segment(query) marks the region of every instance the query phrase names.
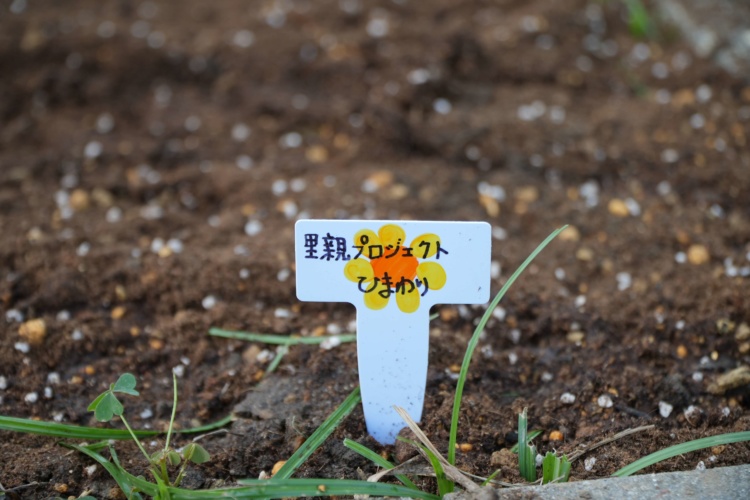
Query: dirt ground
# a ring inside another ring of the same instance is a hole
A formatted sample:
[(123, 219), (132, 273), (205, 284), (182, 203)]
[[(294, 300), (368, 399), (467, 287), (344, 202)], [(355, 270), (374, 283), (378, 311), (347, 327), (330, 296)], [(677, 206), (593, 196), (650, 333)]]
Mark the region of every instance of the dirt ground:
[[(87, 404), (123, 372), (136, 374), (142, 397), (125, 401), (134, 426), (164, 429), (171, 409), (171, 369), (181, 365), (178, 422), (181, 428), (220, 419), (241, 402), (246, 410), (229, 430), (202, 440), (213, 460), (189, 473), (187, 487), (206, 488), (261, 474), (288, 457), (357, 384), (356, 346), (296, 346), (261, 383), (274, 347), (208, 336), (210, 326), (267, 333), (313, 335), (351, 331), (355, 308), (345, 304), (300, 303), (295, 296), (293, 225), (298, 218), (355, 218), (489, 221), (493, 228), (493, 294), (542, 239), (564, 223), (572, 226), (523, 274), (489, 324), (469, 373), (459, 431), (458, 466), (483, 477), (502, 467), (501, 480), (521, 481), (500, 451), (513, 445), (517, 411), (528, 405), (531, 427), (543, 430), (538, 448), (569, 452), (630, 427), (654, 423), (655, 429), (596, 450), (573, 465), (572, 480), (603, 477), (649, 452), (688, 440), (750, 428), (748, 384), (732, 389), (716, 383), (718, 377), (750, 362), (750, 85), (692, 52), (667, 24), (643, 41), (629, 32), (623, 3), (574, 0), (361, 1), (357, 0), (71, 2), (1, 0), (0, 10), (0, 414), (85, 425), (95, 424)], [(90, 493), (98, 498), (117, 497), (106, 471), (48, 438), (1, 432), (0, 483), (22, 499)], [(439, 306), (433, 322), (423, 430), (442, 450), (446, 449), (456, 372), (482, 307)], [(368, 437), (358, 408), (298, 472), (297, 477), (357, 478), (377, 470), (340, 443), (347, 437), (388, 455), (407, 456)], [(652, 472), (750, 463), (750, 445), (743, 443), (686, 454), (653, 467)], [(132, 473), (145, 471), (132, 444), (117, 445)]]

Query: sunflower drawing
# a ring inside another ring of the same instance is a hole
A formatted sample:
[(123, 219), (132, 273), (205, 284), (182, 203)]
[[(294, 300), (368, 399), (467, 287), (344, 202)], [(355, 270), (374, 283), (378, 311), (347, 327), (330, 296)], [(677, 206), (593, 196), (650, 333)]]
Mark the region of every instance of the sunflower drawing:
[(405, 246), (406, 232), (397, 224), (385, 224), (376, 233), (369, 229), (363, 229), (356, 233), (354, 246), (358, 251), (355, 257), (347, 262), (344, 269), (346, 278), (357, 284), (364, 297), (364, 303), (369, 309), (377, 310), (386, 308), (391, 296), (395, 296), (398, 307), (403, 313), (412, 313), (418, 310), (421, 298), (430, 291), (439, 290), (445, 286), (447, 279), (446, 273), (442, 265), (437, 261), (449, 253), (442, 245), (439, 235), (428, 233), (413, 238), (409, 246)]

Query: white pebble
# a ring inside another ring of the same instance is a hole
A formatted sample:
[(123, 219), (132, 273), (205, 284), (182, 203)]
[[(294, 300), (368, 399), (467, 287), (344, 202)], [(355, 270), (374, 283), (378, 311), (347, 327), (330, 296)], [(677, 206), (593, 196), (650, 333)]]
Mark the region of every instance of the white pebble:
[(291, 313), (289, 309), (281, 308), (276, 308), (274, 311), (274, 317), (279, 318), (289, 318), (291, 317)]
[(270, 361), (275, 357), (275, 353), (267, 349), (263, 349), (256, 357), (256, 360), (261, 363), (271, 362)]
[(152, 240), (150, 247), (150, 249), (152, 253), (158, 253), (163, 249), (165, 244), (163, 239), (158, 237)]
[(704, 103), (710, 100), (712, 96), (712, 91), (710, 87), (706, 84), (701, 84), (696, 90), (696, 98), (699, 103)]
[(511, 353), (508, 354), (508, 358), (509, 362), (511, 365), (515, 365), (517, 363), (518, 359), (518, 358), (517, 354), (511, 352)]
[(702, 372), (697, 371), (693, 373), (692, 376), (693, 381), (698, 382), (702, 382), (704, 378), (704, 376)]
[(566, 276), (566, 271), (562, 268), (559, 267), (555, 269), (554, 274), (556, 279), (560, 281), (564, 280)]
[(641, 213), (641, 209), (639, 204), (634, 198), (628, 198), (625, 200), (625, 204), (631, 216), (639, 216)]
[(603, 408), (610, 408), (613, 406), (613, 402), (610, 396), (606, 394), (605, 394), (598, 396), (597, 403), (598, 405)]
[(106, 134), (112, 131), (114, 127), (114, 120), (113, 116), (109, 113), (104, 113), (100, 114), (96, 121), (96, 129), (98, 133), (102, 134)]
[(252, 31), (246, 30), (242, 30), (235, 32), (232, 38), (232, 43), (237, 46), (241, 48), (247, 48), (253, 45), (255, 41), (255, 36)]
[(72, 340), (77, 341), (81, 341), (84, 337), (84, 336), (81, 330), (77, 328), (72, 332), (71, 336)]
[(6, 377), (4, 376), (0, 376), (0, 390), (6, 390), (8, 386), (8, 382)]
[(494, 351), (491, 345), (487, 344), (488, 345), (483, 345), (480, 349), (480, 351), (482, 355), (485, 359), (489, 359), (493, 358), (494, 354)]
[(543, 458), (545, 458), (540, 454), (538, 452), (535, 458), (536, 467), (541, 467), (543, 462)]
[(437, 98), (433, 103), (433, 107), (434, 111), (441, 115), (445, 115), (449, 114), (452, 110), (452, 104), (447, 99), (441, 98)]
[(586, 471), (592, 471), (597, 460), (595, 457), (589, 457), (584, 460), (584, 467)]
[(426, 83), (430, 78), (430, 73), (427, 69), (423, 68), (419, 68), (413, 70), (409, 72), (407, 76), (407, 80), (413, 85), (421, 85)]
[(731, 411), (729, 407), (726, 407), (722, 408), (722, 415), (725, 417), (729, 417), (731, 413)]
[(202, 299), (202, 305), (204, 309), (209, 310), (216, 306), (217, 301), (215, 297), (212, 295), (208, 295)]
[[(496, 226), (492, 228), (492, 237), (500, 241), (503, 241), (507, 239), (508, 235), (507, 231), (504, 228)], [(750, 260), (750, 258), (747, 259)]]
[(511, 341), (515, 344), (519, 344), (521, 337), (521, 333), (520, 329), (516, 328), (510, 330), (510, 337)]
[(254, 164), (253, 160), (247, 155), (239, 155), (235, 161), (235, 165), (242, 170), (246, 171), (252, 168)]
[(47, 376), (47, 383), (51, 384), (52, 385), (57, 385), (61, 382), (61, 378), (58, 372), (50, 372)]
[(500, 202), (504, 201), (506, 198), (506, 193), (503, 187), (498, 185), (492, 185), (485, 181), (480, 181), (477, 186), (477, 190), (480, 195), (486, 196)]
[(669, 148), (662, 151), (661, 156), (661, 160), (667, 163), (672, 163), (676, 162), (679, 158), (678, 152), (675, 149)]
[(24, 397), (24, 401), (28, 403), (33, 404), (37, 402), (39, 397), (37, 392), (29, 392), (31, 393), (27, 393)]
[(491, 279), (497, 279), (500, 277), (501, 273), (501, 264), (497, 261), (492, 260), (494, 261), (491, 262), (491, 267), (490, 271)]
[(296, 193), (301, 192), (305, 190), (307, 186), (307, 182), (302, 178), (295, 178), (290, 181), (289, 186), (291, 190)]
[(553, 380), (554, 379), (554, 375), (552, 373), (548, 372), (544, 371), (541, 376), (541, 380), (544, 382), (549, 382)]
[(172, 238), (167, 241), (167, 245), (173, 253), (178, 254), (182, 252), (184, 248), (182, 241), (176, 238)]
[(366, 30), (369, 35), (374, 38), (381, 38), (387, 35), (389, 30), (389, 24), (387, 18), (379, 16), (380, 17), (375, 17), (369, 20), (366, 27)]
[(668, 418), (670, 416), (674, 406), (664, 401), (660, 401), (658, 404), (659, 411), (660, 415), (664, 418)]
[(285, 180), (280, 179), (273, 182), (271, 189), (274, 195), (279, 196), (287, 192), (288, 185)]
[(97, 466), (96, 463), (85, 468), (86, 475), (90, 477), (93, 476), (97, 469)]
[(696, 466), (695, 470), (700, 471), (704, 471), (706, 470), (706, 466), (704, 462), (700, 460)]
[(579, 308), (583, 307), (586, 303), (587, 300), (585, 295), (578, 295), (575, 299), (574, 303), (575, 307)]
[(19, 323), (24, 321), (24, 316), (22, 312), (17, 309), (10, 309), (6, 311), (5, 316), (6, 322), (11, 323), (15, 322), (19, 322)]
[(184, 123), (184, 128), (189, 132), (195, 132), (201, 128), (202, 122), (200, 118), (194, 115), (190, 115), (192, 116), (187, 117)]
[(619, 272), (616, 274), (616, 278), (618, 290), (622, 291), (626, 290), (631, 287), (632, 282), (632, 278), (630, 274), (626, 272)]
[(247, 125), (243, 123), (238, 123), (233, 126), (231, 132), (232, 139), (237, 142), (244, 142), (249, 137), (251, 133), (251, 129)]
[(290, 276), (291, 275), (291, 271), (289, 269), (285, 268), (283, 269), (282, 269), (277, 273), (277, 277), (278, 281), (282, 282), (287, 280)]
[(324, 350), (330, 350), (334, 348), (339, 346), (341, 343), (341, 339), (337, 336), (333, 336), (329, 338), (320, 343), (320, 348)]
[(280, 145), (284, 148), (289, 149), (296, 148), (302, 145), (303, 138), (299, 133), (295, 132), (290, 132), (283, 135), (280, 140)]
[(239, 271), (239, 277), (244, 280), (248, 279), (250, 275), (250, 271), (246, 268), (244, 268)]
[(64, 413), (62, 412), (54, 412), (53, 415), (53, 421), (59, 423), (63, 421), (64, 419)]
[(115, 223), (119, 222), (122, 218), (122, 211), (119, 207), (113, 206), (107, 210), (105, 216), (105, 220), (110, 223)]
[(503, 307), (497, 306), (492, 312), (492, 317), (500, 321), (504, 321), (506, 317), (506, 311)]
[(576, 398), (576, 396), (571, 393), (567, 392), (563, 393), (560, 397), (560, 401), (565, 404), (571, 404), (575, 402)]
[(87, 256), (90, 250), (90, 244), (87, 242), (82, 242), (77, 248), (76, 253), (79, 257), (83, 257)]
[(681, 330), (685, 328), (686, 322), (683, 320), (679, 320), (675, 323), (675, 327), (677, 330)]
[(246, 223), (244, 230), (247, 236), (255, 236), (259, 234), (262, 230), (263, 226), (261, 222), (257, 220), (251, 220)]
[(86, 158), (95, 158), (101, 155), (102, 151), (103, 151), (103, 147), (101, 143), (97, 141), (91, 141), (85, 145), (83, 153)]
[(235, 255), (240, 256), (249, 256), (250, 252), (248, 248), (244, 245), (238, 244), (233, 249), (234, 256)]
[(676, 253), (674, 257), (675, 261), (679, 264), (683, 264), (688, 261), (687, 260), (687, 256), (685, 252), (680, 251)]
[(43, 397), (46, 399), (51, 399), (53, 396), (53, 391), (51, 387), (45, 387), (43, 391)]
[(25, 342), (17, 342), (14, 344), (14, 348), (18, 351), (25, 354), (29, 352), (30, 352), (30, 347), (29, 343)]
[(151, 408), (145, 408), (145, 409), (141, 411), (139, 415), (141, 419), (145, 420), (148, 419), (152, 418), (154, 414)]

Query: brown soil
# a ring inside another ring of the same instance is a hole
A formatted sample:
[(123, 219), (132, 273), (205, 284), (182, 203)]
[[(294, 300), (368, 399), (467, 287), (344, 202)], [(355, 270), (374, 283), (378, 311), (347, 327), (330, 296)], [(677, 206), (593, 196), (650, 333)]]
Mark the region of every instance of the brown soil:
[[(511, 445), (517, 411), (528, 405), (532, 427), (544, 430), (538, 447), (568, 452), (625, 429), (650, 422), (656, 429), (591, 452), (597, 460), (591, 471), (576, 461), (572, 479), (602, 478), (647, 453), (687, 440), (750, 428), (747, 387), (716, 395), (706, 390), (718, 376), (750, 361), (750, 197), (750, 87), (697, 57), (663, 25), (656, 39), (642, 43), (629, 34), (620, 2), (517, 0), (452, 2), (358, 1), (218, 2), (32, 2), (19, 14), (9, 12), (26, 2), (0, 1), (0, 294), (0, 378), (0, 414), (87, 425), (95, 423), (86, 405), (122, 372), (136, 373), (143, 396), (125, 402), (135, 426), (164, 429), (171, 408), (170, 371), (182, 363), (178, 424), (183, 427), (217, 420), (247, 396), (273, 402), (235, 422), (230, 433), (204, 439), (213, 460), (190, 473), (188, 487), (207, 487), (261, 474), (292, 453), (357, 384), (355, 345), (294, 347), (275, 372), (258, 384), (268, 363), (259, 353), (268, 347), (207, 336), (211, 326), (271, 333), (310, 335), (351, 328), (353, 306), (297, 302), (294, 290), (293, 222), (296, 217), (452, 220), (487, 220), (494, 228), (493, 258), (503, 269), (493, 281), (494, 291), (550, 231), (566, 222), (574, 227), (546, 250), (509, 293), (479, 346), (467, 383), (458, 439), (472, 448), (457, 455), (460, 467), (484, 477), (496, 469), (491, 455)], [(97, 498), (116, 494), (106, 472), (55, 444), (55, 439), (2, 432), (0, 436), (0, 483), (17, 495), (34, 498), (91, 491)], [(481, 308), (443, 307), (433, 324), (423, 430), (445, 449), (455, 382), (451, 369), (459, 364)], [(341, 446), (346, 437), (391, 454), (368, 437), (358, 408), (298, 472), (297, 477), (356, 478), (376, 468)], [(750, 444), (741, 444), (687, 454), (650, 468), (654, 471), (685, 470), (750, 462)], [(45, 336), (22, 338), (20, 318), (45, 321)], [(144, 463), (129, 444), (118, 444), (132, 472), (142, 472)], [(244, 229), (248, 221), (260, 221), (261, 232), (250, 237)], [(659, 414), (660, 401), (674, 406), (667, 418)], [(609, 409), (596, 403), (606, 393), (614, 403)], [(554, 430), (563, 432), (563, 442), (548, 441)], [(572, 405), (560, 401), (565, 392), (576, 395)], [(500, 477), (517, 481), (511, 466)]]

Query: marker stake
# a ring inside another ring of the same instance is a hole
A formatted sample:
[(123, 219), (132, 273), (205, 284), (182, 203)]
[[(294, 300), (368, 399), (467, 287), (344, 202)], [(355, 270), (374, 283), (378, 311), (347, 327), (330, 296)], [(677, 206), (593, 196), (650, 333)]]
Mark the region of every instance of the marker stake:
[(301, 220), (295, 225), (295, 246), (298, 299), (306, 301), (349, 302), (357, 308), (357, 349), (360, 385), (368, 432), (382, 444), (392, 444), (405, 424), (393, 408), (394, 404), (404, 408), (415, 421), (421, 420), (427, 374), (429, 346), (429, 308), (436, 303), (461, 304), (480, 304), (489, 301), (490, 269), (490, 225), (477, 222), (373, 221)]

